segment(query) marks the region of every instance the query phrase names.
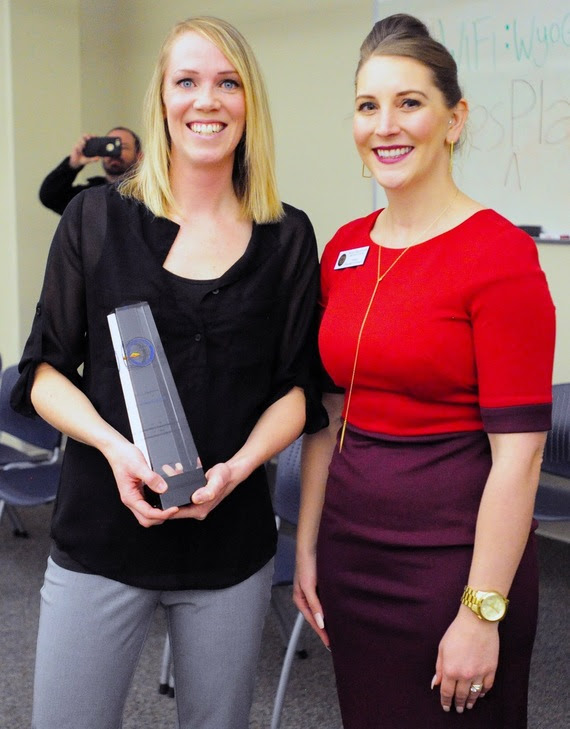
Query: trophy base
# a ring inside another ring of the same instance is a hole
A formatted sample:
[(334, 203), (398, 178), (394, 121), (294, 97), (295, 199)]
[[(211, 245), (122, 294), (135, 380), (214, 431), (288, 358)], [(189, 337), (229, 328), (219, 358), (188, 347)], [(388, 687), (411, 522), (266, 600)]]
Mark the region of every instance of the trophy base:
[(163, 476), (168, 488), (166, 492), (160, 494), (153, 491), (145, 485), (145, 498), (151, 505), (164, 510), (173, 506), (179, 507), (192, 505), (192, 496), (195, 491), (205, 485), (206, 482), (202, 472), (199, 468), (195, 473), (189, 472), (182, 473), (174, 476)]

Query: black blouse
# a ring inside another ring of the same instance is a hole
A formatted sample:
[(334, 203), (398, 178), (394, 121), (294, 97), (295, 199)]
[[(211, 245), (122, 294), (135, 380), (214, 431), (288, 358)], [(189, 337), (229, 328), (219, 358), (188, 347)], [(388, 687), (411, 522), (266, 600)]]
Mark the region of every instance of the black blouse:
[[(103, 186), (81, 193), (68, 206), (57, 229), (48, 258), (44, 284), (33, 325), (20, 365), (22, 375), (12, 397), (14, 408), (26, 414), (34, 413), (29, 396), (36, 365), (45, 361), (71, 379), (86, 394), (103, 418), (130, 439), (130, 431), (106, 315), (118, 306), (145, 300), (150, 305), (205, 471), (215, 463), (226, 461), (242, 446), (263, 411), (297, 385), (308, 391), (308, 373), (315, 351), (315, 313), (318, 288), (318, 255), (312, 226), (304, 213), (286, 204), (282, 222), (255, 225), (245, 254), (218, 279), (193, 283), (174, 276), (162, 266), (179, 229), (176, 223), (153, 215), (139, 202), (121, 197), (113, 186)], [(99, 450), (68, 439), (51, 531), (58, 550), (86, 570), (137, 586), (160, 589), (220, 588), (238, 583), (260, 569), (274, 555), (276, 538), (273, 514), (264, 467), (260, 467), (202, 521), (189, 519), (172, 521), (148, 529), (140, 526), (131, 512), (122, 504), (109, 464)], [(321, 407), (308, 396), (306, 431), (316, 430), (326, 422)]]

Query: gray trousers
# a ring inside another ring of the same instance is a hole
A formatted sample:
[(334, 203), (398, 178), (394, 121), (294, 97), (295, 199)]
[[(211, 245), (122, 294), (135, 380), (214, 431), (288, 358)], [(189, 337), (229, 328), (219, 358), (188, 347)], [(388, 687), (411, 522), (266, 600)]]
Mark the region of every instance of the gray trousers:
[[(273, 560), (250, 578), (230, 588), (215, 590), (159, 591), (136, 588), (99, 576), (73, 572), (59, 567), (49, 559), (42, 592), (35, 675), (32, 729), (120, 729), (126, 697), (156, 608), (161, 604), (166, 611), (171, 641), (176, 687), (176, 699), (180, 729), (247, 729), (263, 625), (269, 603), (273, 569)], [(157, 681), (161, 666), (157, 663)]]

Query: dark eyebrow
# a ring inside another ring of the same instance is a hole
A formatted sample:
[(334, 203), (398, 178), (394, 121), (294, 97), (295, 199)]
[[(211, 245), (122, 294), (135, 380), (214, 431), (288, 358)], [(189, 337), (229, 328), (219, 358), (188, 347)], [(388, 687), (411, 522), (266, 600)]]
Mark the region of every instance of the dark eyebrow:
[[(416, 94), (421, 96), (427, 99), (429, 98), (425, 93), (419, 90), (413, 89), (409, 89), (397, 93), (396, 96), (399, 97), (406, 96), (410, 94)], [(356, 101), (366, 99), (372, 99), (376, 98), (374, 94), (369, 94), (363, 93), (365, 94), (360, 94), (356, 97)]]
[(419, 90), (415, 89), (409, 89), (398, 93), (397, 96), (404, 96), (410, 94), (417, 94), (427, 99), (428, 97), (425, 93)]

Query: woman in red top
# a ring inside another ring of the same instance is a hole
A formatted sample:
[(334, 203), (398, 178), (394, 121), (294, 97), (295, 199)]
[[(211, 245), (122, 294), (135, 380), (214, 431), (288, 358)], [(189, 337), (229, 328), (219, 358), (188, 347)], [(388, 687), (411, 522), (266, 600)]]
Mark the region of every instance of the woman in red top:
[(342, 227), (326, 247), (321, 264), (322, 320), (319, 341), (323, 364), (333, 384), (325, 396), (331, 426), (305, 439), (302, 505), (298, 536), (296, 603), (332, 652), (345, 729), (411, 729), (418, 726), (499, 729), (526, 727), (528, 675), (537, 614), (537, 568), (531, 521), (545, 435), (550, 426), (551, 381), (554, 341), (554, 310), (533, 240), (500, 216), (459, 191), (450, 172), (454, 146), (461, 139), (469, 109), (458, 88), (456, 62), (417, 19), (398, 14), (378, 22), (363, 43), (356, 78), (354, 139), (364, 164), (387, 193), (388, 207)]

